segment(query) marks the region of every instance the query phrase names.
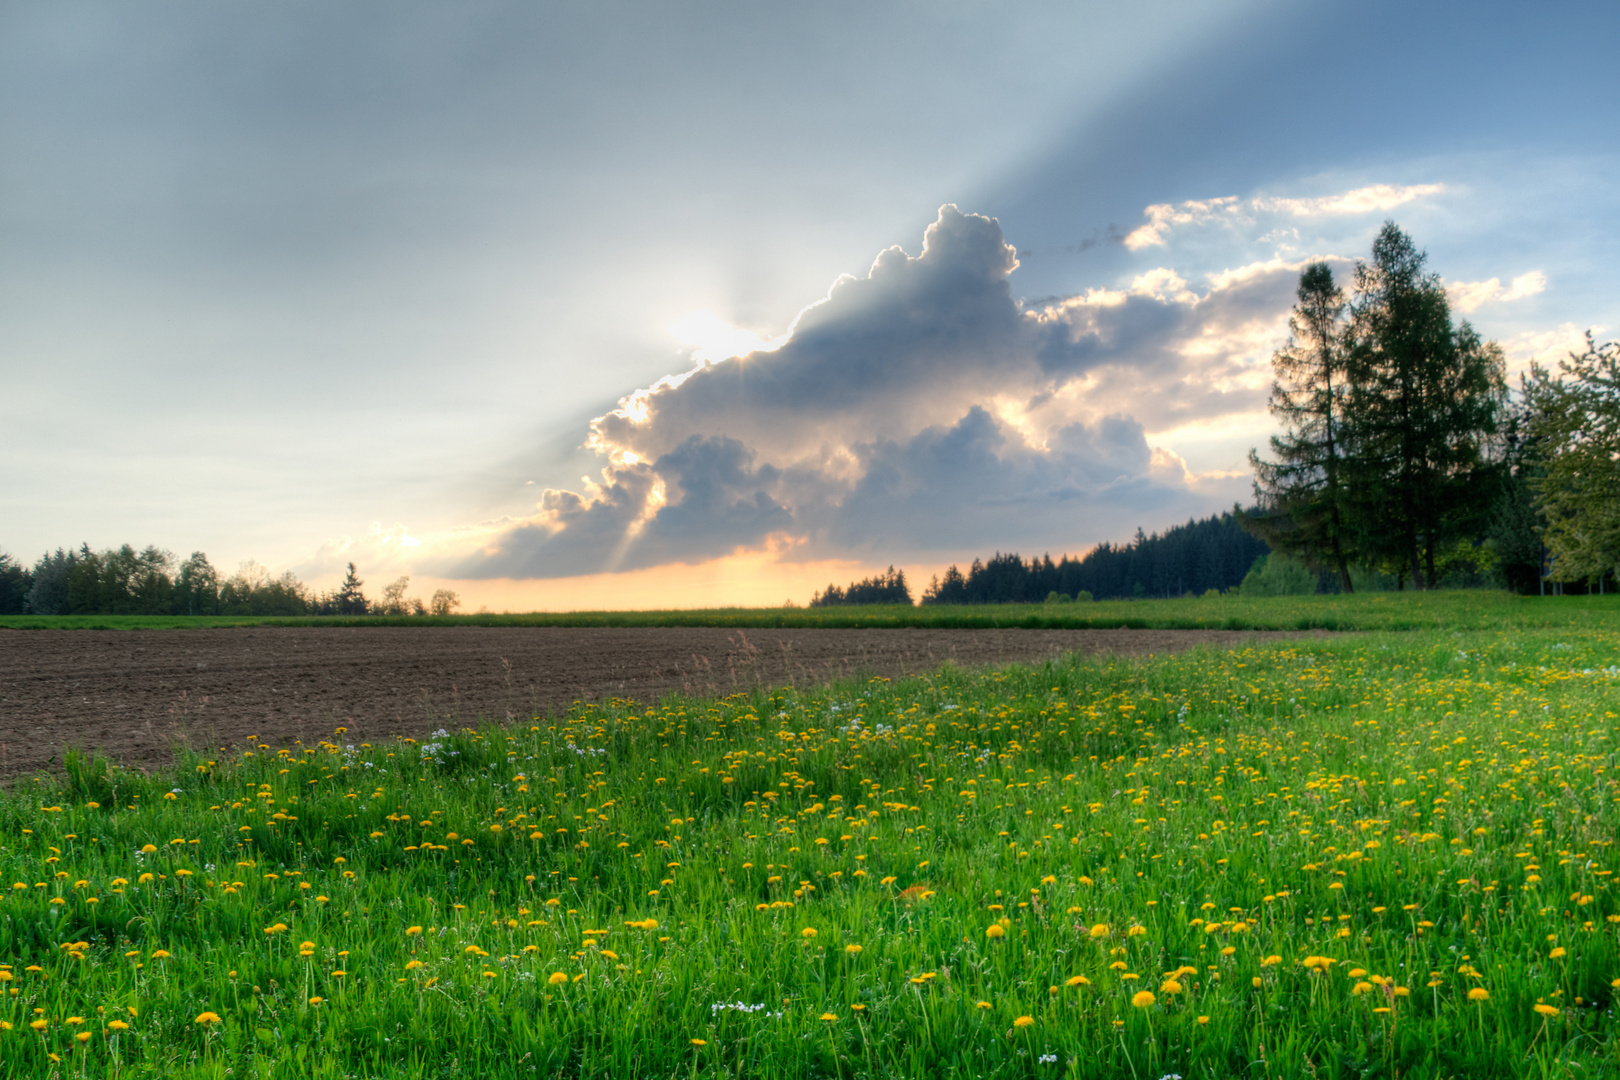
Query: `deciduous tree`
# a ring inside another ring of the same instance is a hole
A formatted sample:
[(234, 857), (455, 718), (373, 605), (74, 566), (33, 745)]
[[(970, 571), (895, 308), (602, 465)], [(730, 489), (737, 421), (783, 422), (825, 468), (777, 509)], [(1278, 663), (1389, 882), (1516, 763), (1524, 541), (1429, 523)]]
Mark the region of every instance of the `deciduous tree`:
[(1559, 363), (1560, 376), (1534, 364), (1524, 386), (1530, 430), (1541, 474), (1531, 479), (1537, 507), (1546, 520), (1545, 541), (1553, 560), (1552, 576), (1559, 581), (1603, 580), (1611, 571), (1620, 573), (1620, 342), (1597, 346), (1588, 332), (1585, 351)]

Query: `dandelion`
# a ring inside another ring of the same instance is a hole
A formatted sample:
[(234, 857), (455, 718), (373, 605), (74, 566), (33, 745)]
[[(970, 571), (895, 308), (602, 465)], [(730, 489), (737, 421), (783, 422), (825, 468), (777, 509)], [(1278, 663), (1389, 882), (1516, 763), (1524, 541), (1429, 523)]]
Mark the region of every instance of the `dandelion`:
[(1489, 993), (1484, 987), (1476, 987), (1468, 990), (1467, 997), (1469, 1001), (1478, 1002), (1483, 1002), (1489, 1000)]
[(1003, 937), (1006, 934), (1004, 928), (998, 924), (992, 924), (987, 928), (986, 933), (987, 938), (996, 939)]
[(1564, 958), (1567, 954), (1566, 949), (1562, 947), (1554, 947), (1549, 954), (1549, 959), (1555, 960)]
[(1090, 985), (1090, 980), (1083, 975), (1075, 975), (1066, 980), (1065, 985), (1072, 988)]
[(204, 1011), (197, 1016), (194, 1023), (200, 1025), (209, 1025), (216, 1024), (221, 1022), (221, 1017), (217, 1013), (210, 1011)]
[(699, 1038), (694, 1038), (690, 1040), (692, 1046), (701, 1048), (708, 1045), (706, 1040)]
[(1104, 923), (1100, 923), (1091, 927), (1089, 933), (1093, 939), (1100, 939), (1108, 936), (1110, 932), (1110, 928), (1108, 924)]
[(107, 1028), (114, 1032), (120, 1032), (129, 1029), (129, 1024), (122, 1020), (115, 1019), (108, 1022)]
[(83, 1043), (88, 1042), (91, 1037), (91, 1033), (87, 1031), (76, 1033), (75, 1038), (78, 1042)]
[(554, 986), (558, 985), (565, 984), (569, 981), (569, 977), (564, 973), (559, 971), (551, 974), (548, 978), (548, 985)]
[(817, 936), (817, 930), (810, 927), (806, 927), (801, 932), (801, 936), (806, 939), (811, 939)]
[(1202, 1026), (1207, 1025), (1210, 1021), (1210, 1017), (1206, 1015), (1201, 1015), (1196, 1018), (1196, 1023)]
[(1013, 1023), (1014, 1027), (1021, 1029), (1032, 1026), (1035, 1022), (1034, 1017), (1027, 1015), (1021, 1015), (1014, 1019)]
[(1131, 1003), (1134, 1007), (1144, 1009), (1153, 1005), (1157, 1001), (1155, 996), (1151, 991), (1143, 990), (1136, 993), (1131, 999)]
[(1169, 995), (1179, 994), (1183, 991), (1183, 987), (1181, 983), (1173, 979), (1165, 981), (1161, 986), (1160, 992)]
[(856, 955), (862, 952), (862, 946), (858, 944), (850, 944), (845, 946), (845, 952), (850, 955)]
[(834, 1013), (827, 1012), (820, 1015), (820, 1020), (829, 1022), (836, 1021), (838, 1018)]
[(1556, 1016), (1559, 1012), (1559, 1008), (1543, 1003), (1537, 1003), (1533, 1008), (1536, 1013), (1547, 1017)]

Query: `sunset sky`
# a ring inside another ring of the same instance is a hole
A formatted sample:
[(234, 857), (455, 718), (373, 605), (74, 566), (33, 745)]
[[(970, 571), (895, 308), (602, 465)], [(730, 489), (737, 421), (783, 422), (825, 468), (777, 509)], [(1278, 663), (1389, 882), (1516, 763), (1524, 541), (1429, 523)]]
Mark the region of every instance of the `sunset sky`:
[(919, 589), (944, 565), (999, 551), (1075, 553), (1226, 508), (1251, 493), (1245, 454), (1271, 432), (1265, 396), (1302, 263), (1328, 258), (1344, 282), (1386, 218), (1407, 229), (1448, 285), (1455, 313), (1504, 345), (1512, 369), (1563, 355), (1586, 329), (1620, 337), (1619, 7), (1613, 4), (1207, 2), (921, 3), (24, 4), (0, 3), (0, 548), (28, 563), (57, 546), (159, 545), (182, 556), (201, 549), (226, 573), (248, 558), (325, 587), (353, 560), (373, 593), (399, 574), (495, 610), (775, 604), (897, 564)]

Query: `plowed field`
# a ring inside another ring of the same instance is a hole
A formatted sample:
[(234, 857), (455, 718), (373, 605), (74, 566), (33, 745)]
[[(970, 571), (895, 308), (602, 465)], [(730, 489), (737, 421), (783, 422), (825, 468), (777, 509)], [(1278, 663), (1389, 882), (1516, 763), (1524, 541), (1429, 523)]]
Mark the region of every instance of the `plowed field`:
[(652, 702), (671, 692), (726, 693), (763, 686), (815, 684), (846, 676), (899, 676), (931, 671), (949, 660), (962, 666), (1041, 661), (1067, 652), (1139, 654), (1172, 652), (1203, 644), (1218, 648), (1287, 635), (1246, 632), (1157, 630), (861, 630), (843, 629), (733, 630), (698, 628), (277, 628), (152, 631), (0, 631), (0, 777), (14, 777), (48, 767), (69, 747), (97, 750), (128, 766), (147, 768), (171, 762), (177, 744), (202, 752), (241, 746), (251, 735), (274, 744), (330, 738), (341, 725), (349, 742), (428, 733), (436, 728), (564, 711), (574, 702), (620, 697)]

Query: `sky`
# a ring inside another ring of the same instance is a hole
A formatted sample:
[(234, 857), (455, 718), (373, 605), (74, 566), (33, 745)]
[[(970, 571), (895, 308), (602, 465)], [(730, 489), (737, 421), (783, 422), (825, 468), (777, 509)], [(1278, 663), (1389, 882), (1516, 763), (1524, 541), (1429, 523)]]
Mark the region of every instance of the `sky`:
[(0, 548), (23, 560), (79, 543), (205, 551), (226, 574), (248, 559), (327, 588), (352, 560), (372, 591), (405, 574), (415, 594), (453, 588), (470, 611), (777, 604), (896, 565), (914, 582), (996, 551), (1076, 553), (1228, 508), (1252, 493), (1246, 455), (1273, 431), (1265, 396), (1302, 265), (1327, 259), (1345, 284), (1384, 220), (1398, 221), (1446, 282), (1455, 313), (1504, 346), (1512, 370), (1558, 359), (1588, 330), (1620, 337), (1620, 75), (1606, 53), (1620, 30), (1615, 4), (1209, 2), (653, 3), (0, 3)]

